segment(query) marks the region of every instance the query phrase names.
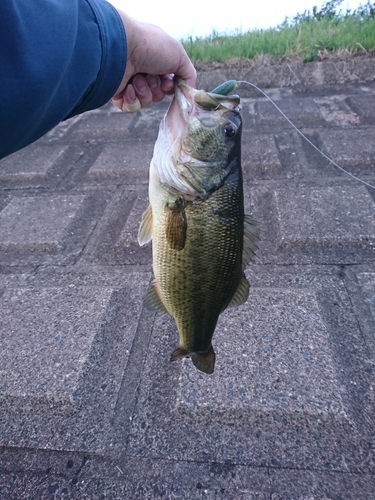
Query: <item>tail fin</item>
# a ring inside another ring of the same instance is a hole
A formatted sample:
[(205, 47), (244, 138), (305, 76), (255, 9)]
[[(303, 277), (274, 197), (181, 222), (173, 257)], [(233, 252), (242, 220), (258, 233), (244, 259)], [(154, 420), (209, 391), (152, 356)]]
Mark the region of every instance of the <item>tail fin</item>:
[(174, 351), (169, 361), (174, 361), (181, 358), (186, 357), (191, 357), (193, 363), (197, 369), (205, 373), (210, 374), (214, 373), (215, 357), (215, 353), (211, 344), (209, 350), (205, 353), (198, 353), (190, 352), (183, 348), (179, 347)]
[(207, 374), (211, 374), (214, 372), (215, 358), (215, 353), (212, 344), (209, 350), (205, 353), (192, 353), (191, 358), (193, 363), (197, 369)]

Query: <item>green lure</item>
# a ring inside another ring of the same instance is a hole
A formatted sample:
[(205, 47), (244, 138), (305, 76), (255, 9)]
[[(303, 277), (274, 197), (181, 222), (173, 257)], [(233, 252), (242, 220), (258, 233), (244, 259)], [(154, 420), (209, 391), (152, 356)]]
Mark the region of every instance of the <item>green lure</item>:
[(230, 80), (218, 86), (213, 90), (212, 89), (211, 94), (226, 95), (230, 95), (233, 91), (237, 86), (237, 81), (235, 80)]

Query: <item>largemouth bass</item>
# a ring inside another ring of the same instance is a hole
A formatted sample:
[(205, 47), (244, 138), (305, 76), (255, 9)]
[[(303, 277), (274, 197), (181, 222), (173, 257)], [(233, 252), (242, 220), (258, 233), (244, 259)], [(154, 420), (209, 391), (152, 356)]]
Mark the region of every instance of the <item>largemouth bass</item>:
[(138, 236), (139, 245), (144, 245), (152, 239), (154, 282), (144, 301), (144, 306), (150, 310), (168, 313), (174, 318), (179, 332), (180, 342), (171, 357), (172, 361), (184, 357), (191, 357), (193, 363), (201, 371), (210, 374), (214, 371), (215, 355), (211, 342), (219, 315), (225, 308), (242, 304), (248, 299), (249, 285), (243, 271), (255, 253), (259, 227), (244, 213), (243, 190), (241, 164), (241, 129), (240, 98), (236, 95), (226, 95), (225, 85), (219, 87), (212, 93), (194, 89), (181, 79), (176, 79), (174, 98), (160, 126), (150, 167), (149, 190), (150, 205), (143, 215)]

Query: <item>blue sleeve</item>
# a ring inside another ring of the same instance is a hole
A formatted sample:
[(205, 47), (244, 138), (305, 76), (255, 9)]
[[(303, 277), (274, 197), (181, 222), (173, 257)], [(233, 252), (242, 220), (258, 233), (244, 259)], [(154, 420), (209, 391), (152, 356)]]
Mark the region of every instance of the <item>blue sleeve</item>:
[(121, 82), (126, 66), (126, 37), (122, 21), (114, 7), (104, 0), (0, 0), (0, 159), (26, 146), (39, 138), (64, 119), (105, 104), (114, 94)]

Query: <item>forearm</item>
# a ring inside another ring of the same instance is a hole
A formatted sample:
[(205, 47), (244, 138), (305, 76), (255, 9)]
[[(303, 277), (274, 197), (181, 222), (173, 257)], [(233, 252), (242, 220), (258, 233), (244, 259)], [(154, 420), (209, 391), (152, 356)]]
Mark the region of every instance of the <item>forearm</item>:
[(0, 158), (5, 156), (35, 141), (63, 119), (100, 106), (109, 100), (116, 92), (124, 75), (126, 64), (126, 42), (123, 24), (116, 10), (104, 0), (56, 0), (52, 2), (44, 0), (1, 0), (0, 5), (0, 62), (1, 66), (0, 79)]

